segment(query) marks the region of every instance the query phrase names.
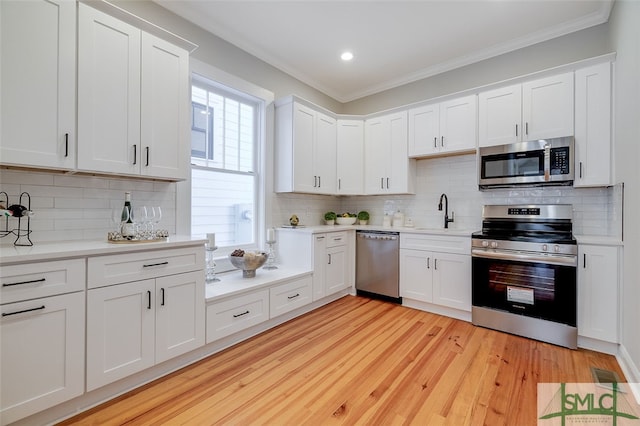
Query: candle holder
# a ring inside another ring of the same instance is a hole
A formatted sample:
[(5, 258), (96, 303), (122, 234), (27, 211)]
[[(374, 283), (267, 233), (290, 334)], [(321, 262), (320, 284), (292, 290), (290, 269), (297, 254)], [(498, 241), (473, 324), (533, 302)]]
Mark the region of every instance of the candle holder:
[(266, 242), (268, 246), (268, 254), (267, 261), (263, 269), (270, 270), (278, 269), (278, 267), (274, 265), (276, 259), (274, 247), (273, 247), (276, 242), (275, 240), (268, 240)]
[(214, 260), (214, 252), (219, 247), (205, 243), (205, 251), (206, 259), (205, 257), (206, 267), (205, 282), (208, 283), (218, 282), (221, 280), (216, 277), (215, 271), (216, 267), (216, 264)]

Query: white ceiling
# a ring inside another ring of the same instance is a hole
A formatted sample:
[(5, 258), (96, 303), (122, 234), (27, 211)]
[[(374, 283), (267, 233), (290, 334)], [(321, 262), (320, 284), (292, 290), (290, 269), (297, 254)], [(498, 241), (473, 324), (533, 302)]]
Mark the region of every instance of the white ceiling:
[[(607, 22), (614, 0), (441, 0), (419, 1), (313, 1), (309, 0), (281, 1), (153, 0), (162, 6), (341, 102), (346, 102), (579, 30)], [(346, 64), (339, 59), (340, 52), (347, 49), (353, 51), (355, 58)]]

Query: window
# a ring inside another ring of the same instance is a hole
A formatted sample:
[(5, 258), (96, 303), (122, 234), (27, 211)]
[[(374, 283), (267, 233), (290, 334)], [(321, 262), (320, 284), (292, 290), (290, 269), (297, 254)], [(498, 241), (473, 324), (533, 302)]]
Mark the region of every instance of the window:
[(218, 247), (239, 247), (256, 245), (258, 208), (259, 168), (259, 126), (262, 104), (260, 100), (194, 74), (192, 86), (191, 162), (192, 166), (191, 189), (191, 235), (203, 238), (206, 233), (215, 232)]

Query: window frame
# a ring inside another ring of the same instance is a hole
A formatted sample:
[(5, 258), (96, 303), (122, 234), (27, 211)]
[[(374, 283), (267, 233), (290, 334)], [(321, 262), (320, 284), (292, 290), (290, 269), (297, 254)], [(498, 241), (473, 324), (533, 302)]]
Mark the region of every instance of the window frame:
[[(193, 80), (203, 79), (212, 81), (225, 86), (233, 91), (246, 94), (255, 98), (259, 104), (255, 125), (257, 135), (257, 144), (254, 159), (254, 174), (257, 170), (255, 205), (255, 243), (246, 248), (257, 249), (265, 245), (266, 224), (271, 222), (271, 213), (273, 181), (268, 175), (274, 171), (265, 165), (273, 163), (273, 133), (274, 113), (273, 104), (275, 97), (273, 93), (252, 83), (235, 76), (194, 58), (190, 58), (191, 70), (189, 84), (189, 97), (188, 102), (191, 106), (191, 89)], [(190, 165), (188, 179), (178, 183), (176, 194), (176, 207), (188, 205), (187, 209), (181, 207), (176, 209), (176, 230), (179, 235), (191, 235), (191, 171), (194, 166)], [(226, 258), (234, 247), (217, 249), (216, 255), (219, 273), (233, 268)], [(189, 152), (191, 152), (191, 138), (189, 138)]]

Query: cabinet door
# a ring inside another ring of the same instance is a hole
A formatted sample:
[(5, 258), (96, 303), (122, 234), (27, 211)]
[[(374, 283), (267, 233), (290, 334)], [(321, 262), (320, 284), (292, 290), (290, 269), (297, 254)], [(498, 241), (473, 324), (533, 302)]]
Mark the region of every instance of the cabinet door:
[(618, 262), (617, 247), (579, 245), (579, 263), (577, 272), (578, 282), (578, 335), (614, 343), (618, 343)]
[(482, 147), (513, 143), (521, 141), (523, 132), (522, 123), (522, 85), (515, 85), (484, 92), (480, 93), (478, 97), (479, 137), (478, 145)]
[(346, 246), (339, 246), (326, 249), (326, 275), (325, 279), (326, 287), (326, 295), (330, 295), (347, 287), (347, 265), (346, 252), (347, 254)]
[(407, 112), (406, 111), (389, 116), (389, 146), (387, 149), (388, 156), (386, 160), (387, 164), (387, 176), (385, 182), (387, 192), (404, 194), (414, 192), (414, 186), (412, 180), (415, 173), (415, 160), (408, 159), (407, 147), (408, 139)]
[(87, 391), (93, 390), (154, 365), (155, 339), (155, 280), (146, 280), (88, 290), (87, 295)]
[(205, 285), (203, 272), (199, 271), (183, 274), (161, 277), (156, 280), (156, 327), (155, 345), (156, 349), (155, 361), (159, 363), (202, 346), (205, 342)]
[(0, 322), (0, 404), (0, 416), (3, 424), (10, 423), (68, 400), (82, 394), (84, 390), (84, 361), (85, 333), (84, 320), (85, 312), (84, 291), (69, 294), (4, 305), (0, 308), (2, 315)]
[(293, 165), (294, 171), (293, 175), (294, 191), (299, 192), (316, 192), (317, 188), (317, 175), (314, 175), (314, 168), (313, 155), (315, 131), (315, 111), (303, 105), (294, 103), (293, 114), (293, 132), (294, 154)]
[(592, 186), (611, 185), (611, 66), (609, 62), (578, 70), (575, 73), (575, 128), (576, 172), (574, 186)]
[(69, 169), (75, 168), (75, 106), (76, 6), (75, 2), (61, 0), (0, 1), (0, 49), (2, 53), (1, 70), (1, 131), (0, 159), (1, 163)]
[(323, 233), (319, 235), (313, 235), (313, 242), (314, 263), (313, 272), (313, 300), (315, 301), (323, 298), (326, 294), (325, 288), (326, 274), (326, 237)]
[(388, 118), (381, 117), (370, 119), (365, 122), (365, 194), (380, 194), (386, 192), (387, 164), (390, 158), (389, 142), (388, 141), (390, 124)]
[(78, 169), (112, 173), (139, 174), (142, 157), (140, 142), (140, 62), (141, 30), (81, 3), (77, 5), (79, 10), (78, 73)]
[(364, 163), (364, 124), (362, 120), (338, 120), (337, 125), (337, 148), (336, 152), (337, 174), (337, 194), (342, 195), (363, 195)]
[(471, 311), (471, 257), (467, 255), (460, 255), (445, 253), (434, 253), (435, 258), (433, 265), (433, 303), (469, 312)]
[(399, 260), (399, 282), (400, 296), (405, 298), (428, 302), (433, 301), (432, 283), (433, 253), (419, 250), (401, 249)]
[(437, 153), (439, 149), (440, 123), (440, 111), (439, 104), (432, 104), (412, 109), (408, 111), (408, 156), (415, 157)]
[(183, 179), (188, 178), (190, 144), (189, 135), (189, 60), (187, 51), (149, 34), (142, 32), (142, 56), (141, 69), (142, 75), (141, 102), (141, 171), (143, 175), (166, 178)]
[(317, 112), (316, 116), (314, 146), (314, 159), (313, 157), (314, 173), (318, 178), (316, 192), (326, 194), (332, 195), (336, 193), (336, 151), (337, 137), (336, 120), (324, 114)]
[(465, 97), (455, 99), (440, 103), (440, 147), (443, 152), (452, 152), (474, 150), (476, 147), (476, 117), (477, 111), (476, 96), (472, 95)]
[(534, 140), (555, 137), (569, 136), (574, 134), (574, 123), (573, 119), (574, 107), (573, 72), (524, 83), (522, 86), (524, 134), (522, 140)]

